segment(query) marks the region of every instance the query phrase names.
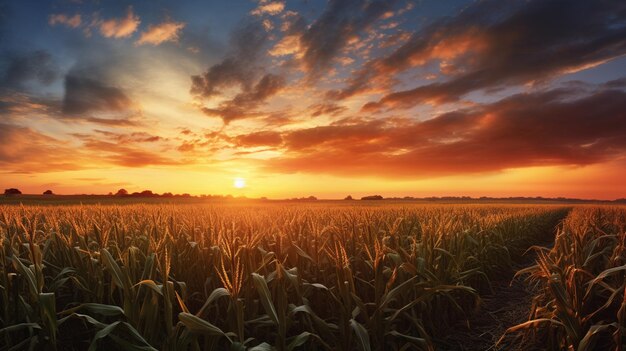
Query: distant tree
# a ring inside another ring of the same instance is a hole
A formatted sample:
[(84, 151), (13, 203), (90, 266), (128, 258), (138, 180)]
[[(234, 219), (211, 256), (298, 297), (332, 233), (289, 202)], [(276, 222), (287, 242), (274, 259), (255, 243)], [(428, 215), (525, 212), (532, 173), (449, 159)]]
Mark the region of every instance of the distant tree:
[(23, 193), (19, 190), (15, 188), (8, 188), (10, 189), (5, 189), (4, 194), (6, 196), (10, 196), (19, 195)]
[(54, 195), (52, 191), (53, 190), (45, 190), (47, 191), (43, 192), (43, 195)]
[(313, 201), (317, 200), (318, 199), (314, 196), (308, 196), (310, 197), (306, 198), (306, 200)]
[(380, 195), (373, 195), (371, 196), (366, 196), (361, 198), (361, 200), (383, 200), (383, 197)]
[(168, 192), (164, 193), (160, 196), (165, 197), (169, 197), (167, 198), (172, 197), (173, 197), (173, 194), (171, 192)]
[(125, 189), (119, 189), (115, 195), (118, 196), (126, 196), (128, 195), (128, 191)]
[(345, 200), (353, 200), (353, 197), (350, 195), (348, 195), (348, 196), (343, 199)]
[(158, 196), (158, 194), (154, 194), (151, 190), (145, 190), (140, 193), (139, 192), (139, 196), (144, 197), (151, 197)]

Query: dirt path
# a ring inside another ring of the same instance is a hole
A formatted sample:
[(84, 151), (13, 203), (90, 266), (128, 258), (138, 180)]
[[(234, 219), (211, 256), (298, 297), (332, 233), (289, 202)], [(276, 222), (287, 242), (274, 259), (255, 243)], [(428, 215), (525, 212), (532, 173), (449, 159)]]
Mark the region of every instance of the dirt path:
[[(541, 350), (541, 348), (526, 344), (522, 345), (514, 342), (513, 338), (505, 338), (497, 348), (495, 344), (509, 327), (519, 324), (528, 320), (533, 298), (535, 291), (524, 282), (524, 277), (514, 278), (514, 272), (497, 280), (492, 281), (493, 294), (481, 296), (482, 301), (479, 312), (472, 316), (469, 321), (469, 328), (463, 323), (457, 327), (452, 329), (449, 336), (436, 342), (436, 350), (465, 351), (499, 350), (524, 351)], [(513, 267), (515, 272), (535, 264), (537, 254), (536, 250), (529, 250)], [(549, 248), (553, 246), (554, 242), (545, 242), (538, 245)]]

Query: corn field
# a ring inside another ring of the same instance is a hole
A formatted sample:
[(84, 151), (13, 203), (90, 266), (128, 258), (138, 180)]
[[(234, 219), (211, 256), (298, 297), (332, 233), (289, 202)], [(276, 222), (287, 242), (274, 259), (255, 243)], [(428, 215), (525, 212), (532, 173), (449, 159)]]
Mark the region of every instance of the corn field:
[[(535, 243), (550, 240), (554, 228), (570, 210), (561, 206), (491, 205), (347, 205), (343, 204), (135, 205), (0, 206), (0, 350), (435, 350), (434, 338), (442, 337), (450, 327), (465, 320), (479, 309), (481, 295), (489, 293), (494, 277), (512, 273), (513, 262)], [(554, 249), (541, 253), (538, 266), (528, 270), (535, 284), (544, 286), (530, 314), (533, 321), (510, 329), (510, 333), (524, 331), (523, 338), (545, 337), (554, 349), (586, 350), (595, 345), (623, 346), (626, 315), (624, 229), (626, 218), (624, 210), (575, 209), (561, 224)]]

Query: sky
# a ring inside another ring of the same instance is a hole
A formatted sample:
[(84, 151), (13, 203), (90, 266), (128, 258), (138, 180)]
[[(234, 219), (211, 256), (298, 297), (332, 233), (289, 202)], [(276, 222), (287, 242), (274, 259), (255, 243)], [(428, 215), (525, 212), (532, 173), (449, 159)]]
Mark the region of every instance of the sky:
[(0, 1), (0, 188), (16, 187), (28, 194), (50, 189), (59, 194), (104, 193), (126, 190), (278, 198), (308, 196), (331, 198), (377, 194), (385, 196), (533, 196), (607, 199), (626, 198), (626, 3), (622, 0), (490, 0), (484, 1), (356, 0), (102, 1), (96, 0)]

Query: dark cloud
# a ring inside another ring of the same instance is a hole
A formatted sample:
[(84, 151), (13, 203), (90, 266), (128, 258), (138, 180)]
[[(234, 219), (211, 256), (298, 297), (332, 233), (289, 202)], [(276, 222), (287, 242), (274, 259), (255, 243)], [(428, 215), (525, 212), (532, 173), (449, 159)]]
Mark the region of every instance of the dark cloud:
[(233, 34), (231, 39), (232, 53), (221, 62), (210, 67), (204, 74), (197, 76), (192, 76), (192, 83), (191, 94), (203, 99), (222, 94), (222, 90), (237, 87), (240, 91), (232, 99), (224, 101), (216, 107), (201, 106), (201, 110), (207, 115), (220, 117), (226, 125), (232, 120), (256, 117), (261, 115), (256, 109), (286, 85), (285, 79), (281, 76), (271, 73), (265, 73), (259, 63), (265, 55), (264, 49), (268, 41), (269, 35), (259, 20), (255, 19), (250, 19), (237, 29)]
[(126, 111), (132, 106), (132, 102), (121, 89), (115, 87), (109, 86), (102, 82), (94, 79), (71, 75), (65, 77), (65, 94), (62, 107), (62, 113), (69, 115), (83, 115), (95, 112), (121, 112)]
[(414, 33), (407, 42), (389, 55), (372, 61), (348, 82), (348, 86), (335, 97), (344, 98), (368, 89), (373, 82), (416, 66), (423, 66), (430, 63), (439, 64), (440, 73), (450, 79), (386, 95), (380, 101), (366, 105), (366, 110), (396, 107), (408, 107), (425, 102), (438, 103), (454, 101), (472, 91), (547, 80), (557, 75), (609, 60), (626, 53), (626, 2), (615, 0), (588, 1), (584, 0), (549, 0), (511, 1), (492, 0), (477, 2), (454, 17), (442, 19)]
[(232, 101), (233, 104), (246, 107), (256, 107), (259, 103), (264, 101), (276, 93), (285, 86), (285, 80), (283, 77), (273, 74), (266, 74), (260, 79), (251, 91), (245, 91), (237, 95)]
[(34, 82), (44, 85), (48, 85), (54, 82), (59, 76), (59, 69), (52, 57), (47, 51), (41, 50), (29, 52), (24, 53), (8, 52), (3, 53), (0, 57), (0, 73), (1, 71), (0, 86), (13, 89), (22, 89), (25, 83)]
[(515, 95), (495, 103), (444, 114), (426, 121), (418, 122), (409, 119), (361, 120), (343, 120), (332, 125), (292, 131), (281, 134), (285, 155), (268, 161), (267, 170), (275, 172), (293, 172), (324, 173), (353, 176), (422, 177), (499, 171), (508, 168), (561, 165), (585, 165), (603, 162), (626, 155), (626, 92), (619, 90), (598, 90), (587, 92), (566, 88), (535, 93)]
[(231, 40), (231, 53), (221, 62), (210, 67), (206, 72), (201, 75), (192, 76), (192, 82), (191, 93), (201, 97), (209, 97), (220, 94), (222, 89), (234, 87), (239, 87), (244, 91), (250, 90), (258, 76), (259, 69), (259, 60), (268, 41), (269, 35), (259, 20), (249, 20), (241, 25), (232, 35)]
[(204, 107), (201, 111), (210, 116), (218, 116), (227, 124), (232, 121), (238, 119), (250, 118), (262, 115), (262, 114), (254, 110), (265, 102), (269, 98), (279, 92), (285, 85), (285, 80), (280, 76), (272, 74), (266, 74), (257, 82), (255, 86), (238, 94), (231, 100), (226, 101), (220, 104), (219, 108), (210, 108)]
[(350, 39), (357, 37), (365, 30), (392, 8), (395, 1), (334, 0), (330, 0), (322, 14), (301, 36), (300, 43), (303, 47), (303, 61), (308, 71), (318, 73), (329, 67), (331, 62), (346, 45)]
[(605, 87), (610, 88), (626, 88), (626, 77), (623, 77), (621, 78), (609, 81), (605, 83), (604, 84)]

